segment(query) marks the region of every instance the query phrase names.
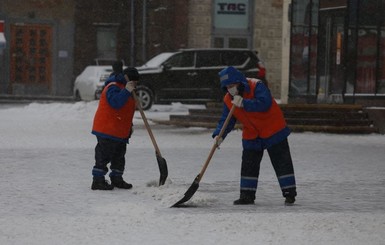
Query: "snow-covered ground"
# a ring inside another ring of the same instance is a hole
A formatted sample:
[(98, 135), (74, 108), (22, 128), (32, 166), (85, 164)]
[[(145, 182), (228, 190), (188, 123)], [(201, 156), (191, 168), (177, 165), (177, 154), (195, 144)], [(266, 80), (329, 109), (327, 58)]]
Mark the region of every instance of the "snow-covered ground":
[[(182, 197), (205, 162), (212, 145), (211, 130), (200, 128), (181, 128), (151, 124), (155, 137), (169, 168), (169, 177), (165, 186), (157, 187), (159, 172), (153, 147), (138, 112), (134, 118), (135, 129), (131, 142), (127, 147), (125, 179), (134, 185), (133, 190), (91, 191), (90, 186), (96, 138), (90, 134), (92, 120), (98, 102), (78, 102), (0, 106), (0, 244), (30, 245), (93, 244), (245, 244), (317, 244), (360, 245), (385, 244), (385, 135), (338, 135), (307, 133), (294, 133), (289, 137), (297, 180), (298, 194), (296, 205), (290, 207), (284, 206), (276, 178), (267, 154), (263, 158), (256, 202), (254, 206), (233, 206), (232, 201), (238, 198), (241, 149), (241, 131), (232, 132), (214, 155), (197, 191), (188, 203), (191, 208), (168, 208)], [(148, 118), (167, 119), (170, 114), (186, 114), (188, 108), (201, 106), (176, 104), (170, 105), (156, 105), (146, 113)]]

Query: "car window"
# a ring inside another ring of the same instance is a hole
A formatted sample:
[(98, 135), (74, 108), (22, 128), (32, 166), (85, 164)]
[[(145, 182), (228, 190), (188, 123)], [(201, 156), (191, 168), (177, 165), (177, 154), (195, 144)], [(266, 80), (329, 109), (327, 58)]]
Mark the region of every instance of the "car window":
[(201, 51), (197, 52), (197, 67), (212, 67), (223, 66), (222, 64), (221, 66), (220, 56), (220, 52), (218, 51)]
[(226, 52), (222, 52), (221, 63), (222, 65), (227, 66), (240, 66), (242, 65), (248, 60), (249, 56), (247, 52), (240, 51), (224, 51)]
[(172, 67), (193, 67), (194, 65), (194, 53), (192, 52), (184, 52), (176, 54), (169, 59), (166, 63), (166, 64), (171, 66)]

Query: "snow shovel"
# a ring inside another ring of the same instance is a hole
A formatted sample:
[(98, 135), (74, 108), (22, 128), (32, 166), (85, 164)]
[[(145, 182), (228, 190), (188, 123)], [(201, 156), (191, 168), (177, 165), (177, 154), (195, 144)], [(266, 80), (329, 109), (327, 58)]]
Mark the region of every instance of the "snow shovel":
[[(208, 157), (201, 170), (199, 174), (197, 175), (192, 184), (186, 192), (185, 191), (184, 197), (177, 202), (173, 205), (170, 207), (181, 207), (181, 203), (182, 204), (191, 199), (199, 187), (199, 183), (202, 178), (215, 151), (218, 147), (218, 143), (216, 142), (215, 142), (212, 147)], [(222, 127), (218, 136), (218, 139), (222, 137), (227, 126), (229, 122), (236, 107), (233, 105)]]
[[(160, 152), (160, 150), (155, 140), (155, 138), (153, 134), (147, 119), (141, 106), (140, 102), (134, 90), (132, 94), (137, 106), (138, 110), (139, 110), (144, 123), (150, 137), (155, 149), (155, 153), (159, 168), (160, 173), (159, 186), (164, 185), (166, 180), (168, 176), (168, 170), (166, 161), (162, 156)], [(128, 77), (129, 76), (125, 75), (125, 78), (127, 82), (129, 81)]]

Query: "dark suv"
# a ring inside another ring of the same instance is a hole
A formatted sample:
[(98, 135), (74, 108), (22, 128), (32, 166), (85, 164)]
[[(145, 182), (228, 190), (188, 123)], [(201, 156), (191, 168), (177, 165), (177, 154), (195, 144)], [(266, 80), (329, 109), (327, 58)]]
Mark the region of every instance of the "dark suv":
[(248, 77), (257, 77), (259, 60), (256, 51), (244, 49), (184, 49), (176, 52), (161, 53), (150, 60), (142, 66), (137, 68), (140, 74), (140, 81), (138, 85), (137, 90), (143, 109), (149, 109), (153, 103), (168, 103), (172, 102), (195, 103), (204, 103), (210, 101), (222, 101), (223, 93), (220, 88), (220, 84), (218, 72), (228, 66), (233, 66), (243, 72)]

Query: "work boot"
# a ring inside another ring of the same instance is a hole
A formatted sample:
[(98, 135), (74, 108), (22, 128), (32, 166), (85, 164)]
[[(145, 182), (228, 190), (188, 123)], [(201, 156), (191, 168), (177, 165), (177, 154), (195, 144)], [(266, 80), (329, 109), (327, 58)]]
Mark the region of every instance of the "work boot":
[(285, 199), (285, 205), (289, 206), (294, 205), (295, 199), (295, 197), (293, 196), (286, 196)]
[(286, 205), (290, 206), (294, 204), (295, 200), (295, 196), (297, 195), (296, 188), (290, 188), (288, 189), (284, 191), (283, 190), (283, 195), (285, 198), (285, 205)]
[(112, 185), (118, 188), (125, 189), (131, 189), (133, 187), (132, 184), (128, 183), (123, 180), (122, 176), (110, 176), (111, 181)]
[(114, 186), (110, 184), (106, 181), (104, 177), (94, 177), (93, 180), (91, 188), (93, 190), (113, 190), (114, 188)]
[(240, 197), (239, 199), (234, 201), (233, 204), (236, 205), (249, 205), (254, 204), (255, 196), (254, 194), (249, 193), (245, 193), (241, 192)]

